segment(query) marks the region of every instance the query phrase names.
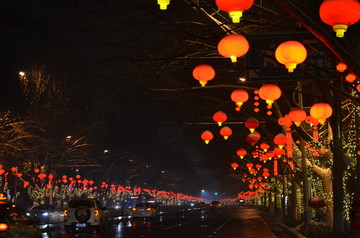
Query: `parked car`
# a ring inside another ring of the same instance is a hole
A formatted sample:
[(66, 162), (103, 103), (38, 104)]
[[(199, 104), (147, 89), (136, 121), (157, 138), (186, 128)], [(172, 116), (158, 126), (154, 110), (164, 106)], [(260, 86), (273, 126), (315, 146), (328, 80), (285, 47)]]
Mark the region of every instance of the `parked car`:
[(222, 205), (220, 201), (212, 201), (210, 204), (210, 209), (220, 209)]
[(58, 209), (53, 205), (41, 204), (30, 208), (29, 213), (30, 219), (34, 222), (41, 224), (47, 224), (62, 223), (64, 220), (64, 216), (63, 211), (62, 209)]
[(64, 223), (65, 229), (69, 232), (77, 231), (82, 230), (95, 230), (99, 232), (104, 232), (106, 227), (106, 215), (105, 213), (106, 207), (102, 207), (100, 203), (97, 199), (72, 199), (69, 203), (68, 208), (64, 210)]
[(0, 237), (3, 238), (41, 238), (41, 231), (35, 225), (31, 223), (30, 218), (26, 215), (26, 210), (17, 204), (13, 203), (8, 203), (2, 202), (0, 205)]
[(157, 214), (157, 212), (156, 205), (153, 203), (138, 203), (134, 206), (136, 207), (131, 208), (132, 217), (135, 219), (140, 218), (155, 218)]

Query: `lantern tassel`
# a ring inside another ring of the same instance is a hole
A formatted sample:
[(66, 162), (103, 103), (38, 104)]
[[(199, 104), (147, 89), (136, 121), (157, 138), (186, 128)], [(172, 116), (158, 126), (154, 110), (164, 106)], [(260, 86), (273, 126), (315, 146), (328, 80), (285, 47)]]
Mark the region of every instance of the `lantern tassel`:
[(291, 132), (287, 132), (286, 134), (287, 140), (286, 148), (287, 150), (287, 154), (288, 158), (292, 158), (293, 157), (292, 146), (292, 136)]

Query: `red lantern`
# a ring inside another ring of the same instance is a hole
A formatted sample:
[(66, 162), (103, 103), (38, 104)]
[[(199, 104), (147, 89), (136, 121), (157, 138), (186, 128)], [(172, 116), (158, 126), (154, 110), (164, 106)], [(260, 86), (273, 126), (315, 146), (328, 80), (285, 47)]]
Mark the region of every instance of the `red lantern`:
[(278, 158), (279, 158), (285, 153), (283, 149), (279, 148), (275, 148), (273, 151), (273, 154)]
[(313, 105), (310, 110), (310, 115), (314, 118), (318, 120), (320, 124), (324, 124), (327, 118), (329, 118), (332, 114), (332, 109), (330, 105), (326, 103), (317, 103)]
[(242, 160), (244, 157), (247, 153), (247, 151), (245, 149), (241, 148), (237, 150), (237, 154)]
[(360, 85), (359, 83), (356, 87), (357, 90), (360, 94)]
[(353, 83), (356, 79), (356, 75), (353, 73), (349, 73), (345, 78), (346, 81), (350, 83)]
[(345, 63), (341, 62), (337, 64), (336, 68), (339, 72), (343, 72), (347, 69), (347, 65)]
[(238, 163), (234, 162), (231, 164), (231, 167), (235, 170), (237, 170), (235, 169), (239, 167)]
[(347, 30), (348, 26), (356, 23), (360, 18), (360, 3), (356, 0), (325, 0), (321, 5), (319, 10), (319, 14), (322, 21), (327, 24), (331, 26), (336, 33), (336, 37), (344, 37), (344, 34)]
[(34, 169), (35, 174), (36, 173), (39, 173), (40, 171), (40, 169)]
[(265, 100), (268, 105), (268, 106), (270, 109), (274, 101), (281, 97), (281, 91), (279, 87), (277, 85), (271, 84), (264, 84), (259, 90), (259, 95), (261, 99)]
[(166, 10), (168, 5), (169, 5), (171, 0), (158, 0), (157, 3), (158, 1), (158, 5), (159, 5), (161, 10)]
[(232, 22), (235, 23), (239, 23), (241, 18), (244, 11), (249, 9), (253, 4), (254, 0), (216, 0), (216, 5), (223, 11), (228, 12), (230, 17), (232, 18)]
[(254, 132), (247, 135), (246, 140), (247, 142), (253, 146), (261, 137), (261, 136), (258, 132), (254, 131)]
[(220, 133), (224, 138), (225, 140), (229, 139), (227, 138), (232, 135), (232, 131), (229, 127), (225, 126), (226, 127), (221, 128)]
[(202, 64), (197, 66), (193, 69), (193, 77), (197, 80), (198, 80), (202, 87), (203, 87), (206, 85), (208, 81), (212, 80), (215, 76), (215, 71), (212, 66), (206, 64)]
[(213, 120), (218, 123), (219, 126), (221, 126), (223, 122), (225, 122), (227, 119), (227, 115), (222, 111), (217, 111), (213, 116)]
[(229, 35), (222, 38), (218, 44), (218, 50), (220, 54), (221, 55), (225, 57), (230, 57), (230, 58), (232, 62), (236, 62), (237, 61), (237, 57), (240, 57), (246, 54), (249, 49), (249, 44), (245, 37), (241, 35), (235, 34), (231, 35)]
[(205, 141), (206, 144), (210, 144), (209, 143), (213, 138), (213, 134), (209, 131), (208, 130), (204, 131), (201, 135), (201, 139)]
[(283, 148), (284, 144), (285, 146), (287, 142), (287, 138), (286, 135), (285, 135), (281, 133), (280, 133), (276, 135), (274, 139), (274, 143), (279, 146), (280, 149)]
[(265, 155), (266, 155), (266, 156), (270, 161), (274, 156), (274, 155), (273, 151), (267, 151)]
[(307, 52), (305, 47), (300, 42), (296, 41), (288, 41), (281, 43), (277, 48), (275, 52), (275, 56), (278, 62), (285, 65), (288, 70), (289, 73), (293, 72), (297, 65), (301, 63), (305, 60), (307, 56)]
[(262, 175), (266, 180), (270, 175), (270, 173), (265, 171), (265, 173), (264, 171)]
[(304, 121), (306, 119), (306, 115), (307, 116), (305, 111), (301, 109), (293, 109), (289, 112), (289, 116), (290, 118), (294, 123), (298, 128), (303, 120)]
[(247, 163), (246, 166), (249, 170), (250, 169), (253, 167), (253, 164), (251, 163)]
[(259, 171), (262, 167), (262, 165), (260, 164), (256, 164), (255, 166)]
[(265, 153), (270, 147), (267, 143), (261, 143), (260, 146), (261, 149), (264, 150)]
[(245, 127), (249, 129), (251, 131), (249, 132), (254, 132), (254, 131), (259, 125), (259, 123), (257, 119), (253, 117), (248, 118), (245, 122)]
[(237, 89), (232, 92), (231, 97), (232, 101), (234, 101), (237, 106), (236, 110), (239, 111), (244, 102), (246, 102), (248, 100), (249, 96), (246, 90), (238, 89)]

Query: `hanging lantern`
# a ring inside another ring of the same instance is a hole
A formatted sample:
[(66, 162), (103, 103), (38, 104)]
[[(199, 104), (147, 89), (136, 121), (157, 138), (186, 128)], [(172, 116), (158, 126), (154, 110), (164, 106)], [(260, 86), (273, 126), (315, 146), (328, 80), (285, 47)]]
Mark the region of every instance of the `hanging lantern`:
[(239, 167), (238, 163), (234, 162), (231, 164), (231, 167), (235, 170)]
[(265, 100), (268, 105), (269, 110), (272, 106), (273, 102), (279, 98), (280, 98), (281, 94), (281, 90), (280, 89), (277, 85), (271, 84), (264, 84), (259, 90), (259, 95), (261, 99)]
[(259, 123), (257, 119), (253, 117), (248, 118), (245, 122), (245, 127), (249, 129), (251, 131), (249, 132), (254, 132), (255, 130), (259, 125)]
[(171, 0), (158, 0), (157, 3), (158, 1), (158, 5), (159, 5), (161, 10), (166, 10), (168, 5), (169, 5)]
[(285, 153), (283, 149), (279, 148), (275, 148), (273, 151), (274, 155), (278, 158), (280, 158), (283, 154), (284, 156), (284, 152)]
[(201, 135), (201, 139), (205, 141), (206, 144), (210, 144), (209, 143), (213, 138), (213, 134), (209, 131), (208, 130), (204, 131)]
[(255, 166), (259, 171), (262, 167), (262, 165), (260, 164), (256, 164)]
[(232, 62), (236, 62), (237, 61), (237, 57), (240, 57), (246, 54), (249, 49), (249, 44), (245, 37), (241, 35), (235, 34), (231, 35), (228, 35), (221, 39), (219, 43), (218, 44), (218, 50), (220, 54), (221, 55), (225, 57), (230, 57), (230, 58)]
[(227, 138), (232, 135), (232, 131), (229, 127), (225, 126), (226, 127), (221, 128), (220, 133), (224, 138), (225, 140), (229, 139)]
[(254, 131), (254, 132), (247, 135), (246, 140), (247, 142), (253, 146), (261, 137), (261, 136), (258, 132)]
[(281, 133), (277, 134), (274, 138), (274, 143), (279, 146), (280, 149), (282, 149), (287, 142), (287, 139), (286, 135), (285, 135)]
[(270, 175), (270, 173), (265, 171), (265, 172), (262, 173), (262, 175), (266, 180)]
[(356, 0), (325, 0), (321, 5), (319, 10), (319, 14), (322, 21), (327, 24), (331, 26), (336, 33), (336, 37), (342, 38), (347, 30), (348, 26), (356, 23), (360, 18), (360, 3)]
[(318, 127), (319, 121), (311, 116), (307, 116), (305, 120), (306, 123), (310, 124), (313, 128), (313, 138), (318, 141), (319, 140), (318, 133)]
[(293, 72), (297, 65), (301, 63), (305, 60), (307, 56), (307, 52), (305, 47), (300, 42), (296, 41), (288, 41), (281, 43), (277, 48), (275, 52), (275, 56), (278, 62), (285, 65), (288, 70), (289, 73)]
[(251, 163), (247, 163), (246, 166), (249, 170), (250, 169), (253, 167), (253, 164)]
[(273, 163), (274, 163), (273, 166), (273, 172), (274, 170), (273, 174), (274, 176), (278, 176), (279, 175), (278, 172), (278, 161), (275, 159)]
[(238, 111), (240, 111), (240, 109), (244, 102), (246, 102), (248, 100), (249, 96), (246, 90), (239, 89), (235, 89), (231, 94), (231, 98), (233, 102), (234, 101), (237, 106), (236, 109)]
[(293, 109), (289, 112), (289, 116), (290, 118), (294, 123), (298, 128), (303, 120), (304, 121), (306, 119), (306, 115), (307, 116), (305, 111), (301, 109)]
[(270, 147), (271, 146), (266, 143), (261, 143), (260, 146), (261, 149), (264, 150), (265, 153)]
[(353, 83), (356, 79), (356, 75), (353, 73), (349, 73), (345, 78), (346, 81), (350, 83)]
[(230, 17), (232, 18), (232, 22), (235, 23), (239, 23), (244, 11), (249, 9), (253, 4), (254, 0), (216, 0), (216, 5), (223, 11), (228, 12)]
[(329, 118), (332, 114), (332, 109), (330, 105), (326, 103), (317, 103), (313, 105), (310, 110), (310, 115), (314, 118), (318, 120), (320, 124), (324, 124), (327, 118)]
[(247, 153), (247, 151), (245, 149), (241, 148), (237, 150), (237, 154), (242, 160), (244, 157)]
[(227, 119), (227, 115), (222, 111), (217, 111), (213, 116), (213, 120), (218, 123), (219, 126), (221, 126), (223, 122), (225, 122)]
[(273, 151), (267, 151), (265, 155), (266, 155), (266, 156), (270, 161), (274, 156), (274, 155)]
[(347, 65), (345, 63), (341, 62), (337, 64), (336, 68), (339, 72), (343, 72), (347, 69)]
[(215, 71), (212, 66), (206, 64), (202, 64), (200, 65), (199, 65), (194, 68), (192, 73), (194, 78), (199, 81), (200, 85), (204, 88), (208, 81), (212, 80), (215, 76)]
[(357, 90), (360, 94), (360, 85), (359, 83), (356, 87)]

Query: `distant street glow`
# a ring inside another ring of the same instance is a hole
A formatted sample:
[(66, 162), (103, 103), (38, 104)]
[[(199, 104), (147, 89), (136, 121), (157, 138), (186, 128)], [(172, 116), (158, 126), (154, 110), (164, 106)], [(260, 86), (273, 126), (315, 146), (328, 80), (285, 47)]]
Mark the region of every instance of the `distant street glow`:
[(243, 82), (247, 81), (245, 80), (247, 79), (243, 77), (239, 77), (239, 80)]

